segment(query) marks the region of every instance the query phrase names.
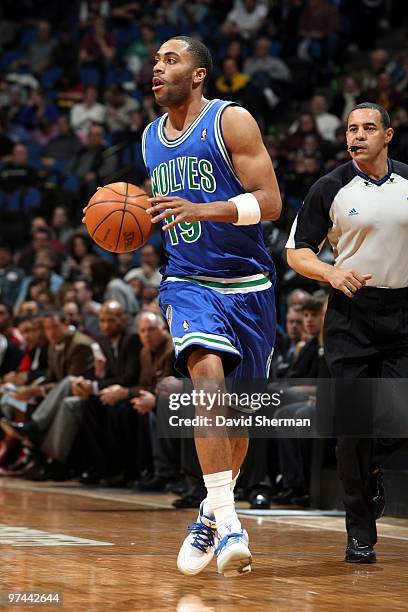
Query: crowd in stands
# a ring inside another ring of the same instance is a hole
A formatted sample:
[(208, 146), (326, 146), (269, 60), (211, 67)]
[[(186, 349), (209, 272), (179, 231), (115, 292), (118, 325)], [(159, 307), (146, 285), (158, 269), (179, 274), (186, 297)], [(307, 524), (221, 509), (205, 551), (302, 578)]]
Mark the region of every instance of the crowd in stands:
[[(321, 330), (325, 303), (324, 290), (315, 283), (299, 277), (286, 266), (284, 248), (289, 228), (310, 186), (323, 174), (347, 160), (344, 132), (348, 112), (361, 101), (378, 102), (390, 112), (395, 133), (390, 152), (392, 158), (408, 163), (408, 46), (405, 38), (395, 51), (390, 29), (406, 27), (406, 0), (225, 0), (215, 3), (208, 0), (149, 0), (80, 0), (70, 3), (3, 0), (0, 10), (0, 367), (3, 438), (0, 443), (0, 474), (37, 480), (77, 478), (83, 483), (122, 486), (138, 481), (139, 491), (170, 490), (180, 494), (175, 507), (196, 506), (204, 491), (192, 440), (159, 439), (156, 425), (167, 393), (179, 387), (170, 337), (157, 303), (161, 261), (160, 230), (154, 233), (148, 245), (135, 253), (114, 255), (95, 246), (81, 224), (82, 207), (100, 184), (124, 180), (150, 188), (140, 151), (143, 128), (161, 113), (150, 91), (153, 56), (162, 41), (179, 34), (197, 36), (205, 42), (214, 56), (215, 68), (208, 86), (208, 96), (237, 101), (255, 115), (276, 170), (285, 210), (278, 223), (264, 222), (265, 240), (277, 267), (278, 342), (272, 366), (271, 383), (282, 378), (315, 378), (323, 375)], [(255, 507), (266, 507), (272, 499), (277, 503), (308, 505), (309, 497), (310, 442), (289, 439), (259, 440), (251, 446), (241, 479), (242, 494)], [(281, 410), (284, 415), (307, 415), (315, 411), (315, 388), (298, 388)], [(321, 254), (330, 262), (329, 250)]]

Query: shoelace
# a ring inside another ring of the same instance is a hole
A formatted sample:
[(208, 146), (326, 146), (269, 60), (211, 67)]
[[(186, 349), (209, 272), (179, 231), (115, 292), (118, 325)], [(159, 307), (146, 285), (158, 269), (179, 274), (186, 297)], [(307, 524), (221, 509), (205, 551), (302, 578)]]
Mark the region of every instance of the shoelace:
[(214, 546), (214, 530), (200, 522), (196, 522), (196, 523), (189, 525), (187, 529), (194, 535), (193, 542), (191, 545), (204, 553), (206, 553), (208, 549)]
[(231, 544), (235, 543), (239, 543), (242, 539), (244, 534), (240, 533), (232, 533), (224, 536), (219, 543), (216, 549), (215, 548), (215, 553), (218, 555), (221, 550), (225, 547), (227, 543)]

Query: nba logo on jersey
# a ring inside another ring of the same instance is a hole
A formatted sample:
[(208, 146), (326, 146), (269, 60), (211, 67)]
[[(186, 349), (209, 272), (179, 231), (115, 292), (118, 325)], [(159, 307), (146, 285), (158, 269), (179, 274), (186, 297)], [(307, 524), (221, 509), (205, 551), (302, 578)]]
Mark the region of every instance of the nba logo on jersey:
[(207, 134), (207, 128), (204, 128), (201, 133), (201, 140), (204, 141), (206, 140)]

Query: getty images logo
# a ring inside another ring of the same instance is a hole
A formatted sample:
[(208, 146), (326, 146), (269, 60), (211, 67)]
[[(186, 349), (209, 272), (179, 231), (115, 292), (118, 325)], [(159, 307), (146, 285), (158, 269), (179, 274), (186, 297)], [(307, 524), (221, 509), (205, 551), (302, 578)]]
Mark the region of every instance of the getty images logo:
[(354, 216), (359, 214), (358, 210), (357, 210), (354, 208), (353, 208), (349, 211), (348, 216)]

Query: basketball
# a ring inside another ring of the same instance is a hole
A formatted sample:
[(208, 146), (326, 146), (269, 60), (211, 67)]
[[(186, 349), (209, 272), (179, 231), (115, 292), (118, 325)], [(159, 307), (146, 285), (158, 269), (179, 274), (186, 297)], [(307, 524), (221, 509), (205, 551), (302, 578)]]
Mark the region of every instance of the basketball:
[(149, 208), (148, 195), (143, 189), (130, 183), (122, 182), (115, 182), (98, 189), (88, 202), (85, 217), (85, 224), (92, 239), (101, 247), (111, 252), (122, 253), (136, 250), (145, 244), (151, 235), (153, 228), (150, 215), (145, 212)]

